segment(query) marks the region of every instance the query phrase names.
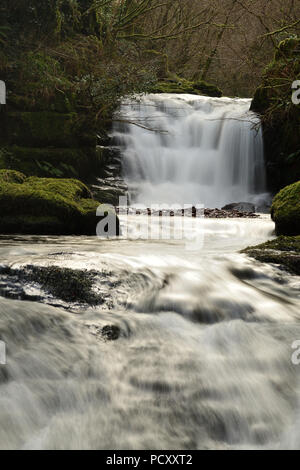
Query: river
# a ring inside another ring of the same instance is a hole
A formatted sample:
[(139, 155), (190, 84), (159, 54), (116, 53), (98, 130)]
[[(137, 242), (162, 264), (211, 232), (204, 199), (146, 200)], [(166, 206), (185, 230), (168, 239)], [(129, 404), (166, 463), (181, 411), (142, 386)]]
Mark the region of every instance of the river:
[[(299, 367), (292, 362), (292, 344), (300, 338), (300, 280), (275, 266), (260, 263), (239, 252), (244, 248), (274, 238), (274, 225), (268, 214), (256, 219), (214, 219), (120, 215), (123, 236), (105, 240), (94, 237), (52, 237), (28, 236), (0, 237), (0, 265), (18, 268), (29, 265), (66, 267), (98, 272), (94, 290), (103, 297), (103, 304), (93, 307), (72, 304), (67, 305), (43, 292), (41, 302), (0, 297), (0, 338), (6, 345), (6, 365), (0, 365), (0, 449), (224, 449), (299, 448), (300, 390)], [(160, 179), (153, 178), (138, 202), (146, 203), (158, 184), (157, 190), (165, 191)], [(119, 326), (121, 336), (115, 341), (106, 341), (100, 333), (106, 325)], [(148, 236), (159, 224), (170, 231), (165, 239)], [(26, 285), (28, 298), (41, 295), (39, 284)], [(128, 172), (128, 181), (136, 195), (136, 174)], [(189, 187), (188, 198), (195, 195), (195, 185)], [(177, 176), (171, 183), (173, 189), (180, 183)], [(249, 187), (243, 196), (251, 193)]]

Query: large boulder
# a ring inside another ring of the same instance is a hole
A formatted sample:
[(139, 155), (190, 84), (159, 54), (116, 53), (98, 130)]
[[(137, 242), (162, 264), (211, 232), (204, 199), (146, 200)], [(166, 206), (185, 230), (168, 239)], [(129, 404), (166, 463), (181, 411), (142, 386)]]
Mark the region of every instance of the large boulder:
[[(75, 234), (96, 235), (96, 227), (100, 220), (96, 213), (99, 203), (91, 198), (91, 193), (83, 183), (74, 179), (64, 179), (27, 177), (21, 173), (9, 170), (0, 170), (0, 233), (5, 234), (11, 233), (26, 234)], [(111, 209), (105, 208), (102, 213), (108, 213)], [(118, 220), (116, 226), (118, 227)]]
[(274, 198), (271, 210), (272, 219), (275, 221), (276, 227), (276, 235), (300, 235), (300, 180), (298, 182), (286, 187), (279, 192)]

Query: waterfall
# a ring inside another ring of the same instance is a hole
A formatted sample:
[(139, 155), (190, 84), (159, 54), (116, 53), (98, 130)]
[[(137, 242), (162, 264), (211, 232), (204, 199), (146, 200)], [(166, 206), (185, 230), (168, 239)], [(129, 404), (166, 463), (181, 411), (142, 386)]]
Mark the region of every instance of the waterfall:
[(125, 100), (120, 111), (120, 119), (115, 123), (113, 133), (115, 141), (123, 148), (123, 170), (125, 179), (128, 185), (131, 203), (140, 203), (148, 205), (160, 203), (187, 205), (203, 204), (207, 207), (218, 208), (230, 203), (239, 202), (249, 202), (261, 207), (267, 200), (265, 185), (265, 175), (262, 134), (257, 115), (249, 111), (251, 101), (246, 99), (214, 98), (190, 95), (153, 94), (140, 97), (133, 101)]

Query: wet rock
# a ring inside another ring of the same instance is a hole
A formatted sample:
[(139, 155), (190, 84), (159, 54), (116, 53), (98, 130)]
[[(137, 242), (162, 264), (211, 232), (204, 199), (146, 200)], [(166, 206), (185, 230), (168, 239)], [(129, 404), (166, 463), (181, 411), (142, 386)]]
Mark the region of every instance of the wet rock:
[[(100, 305), (103, 301), (102, 297), (93, 290), (94, 281), (97, 274), (96, 272), (81, 270), (76, 270), (54, 266), (46, 267), (29, 265), (18, 269), (14, 269), (7, 267), (2, 267), (0, 271), (0, 295), (12, 298), (17, 298), (21, 300), (27, 300), (38, 301), (42, 300), (42, 295), (31, 295), (27, 292), (31, 285), (38, 284), (42, 290), (54, 297), (68, 303), (79, 303), (91, 305)], [(6, 289), (1, 286), (5, 281)]]
[(223, 207), (222, 210), (228, 211), (235, 210), (242, 212), (249, 212), (253, 213), (255, 212), (255, 208), (254, 204), (243, 202), (238, 202), (240, 203), (235, 203), (229, 204)]
[(284, 188), (274, 197), (271, 212), (271, 216), (275, 223), (276, 234), (281, 235), (296, 236), (300, 234), (300, 180), (298, 182)]
[(281, 236), (276, 239), (254, 247), (249, 247), (241, 252), (245, 253), (249, 256), (261, 262), (276, 264), (293, 274), (300, 275), (300, 236), (292, 237), (287, 237)]
[(207, 218), (258, 218), (261, 216), (255, 212), (236, 210), (238, 209), (227, 210), (215, 208), (216, 209), (198, 209), (194, 207), (175, 210), (166, 209), (162, 210), (153, 210), (149, 208), (143, 210), (132, 207), (129, 208), (119, 207), (116, 208), (116, 214), (143, 215), (152, 216), (167, 217), (187, 217), (202, 218), (203, 216)]
[(223, 209), (219, 209), (215, 208), (217, 209), (205, 209), (204, 212), (204, 216), (208, 218), (259, 218), (260, 216), (254, 212), (243, 211), (235, 209), (229, 209), (225, 210)]
[(118, 339), (120, 337), (121, 331), (119, 327), (115, 325), (107, 325), (102, 328), (102, 336), (105, 340), (110, 341), (114, 341)]

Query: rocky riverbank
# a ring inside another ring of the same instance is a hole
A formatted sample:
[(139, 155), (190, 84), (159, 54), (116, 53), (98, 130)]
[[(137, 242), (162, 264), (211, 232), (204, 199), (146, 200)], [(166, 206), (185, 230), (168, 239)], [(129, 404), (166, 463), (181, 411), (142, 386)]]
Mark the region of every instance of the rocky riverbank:
[(228, 218), (259, 218), (260, 214), (253, 212), (242, 211), (237, 209), (203, 209), (198, 209), (194, 207), (173, 210), (167, 209), (157, 209), (157, 210), (149, 208), (145, 209), (139, 209), (132, 207), (127, 208), (121, 207), (116, 207), (116, 213), (122, 215), (145, 215), (151, 217), (151, 216), (162, 217), (168, 216), (173, 217), (189, 217), (200, 218), (200, 217), (221, 219)]
[(276, 239), (254, 247), (249, 247), (241, 252), (261, 262), (276, 264), (282, 268), (293, 274), (300, 275), (300, 236), (290, 237), (281, 236)]

